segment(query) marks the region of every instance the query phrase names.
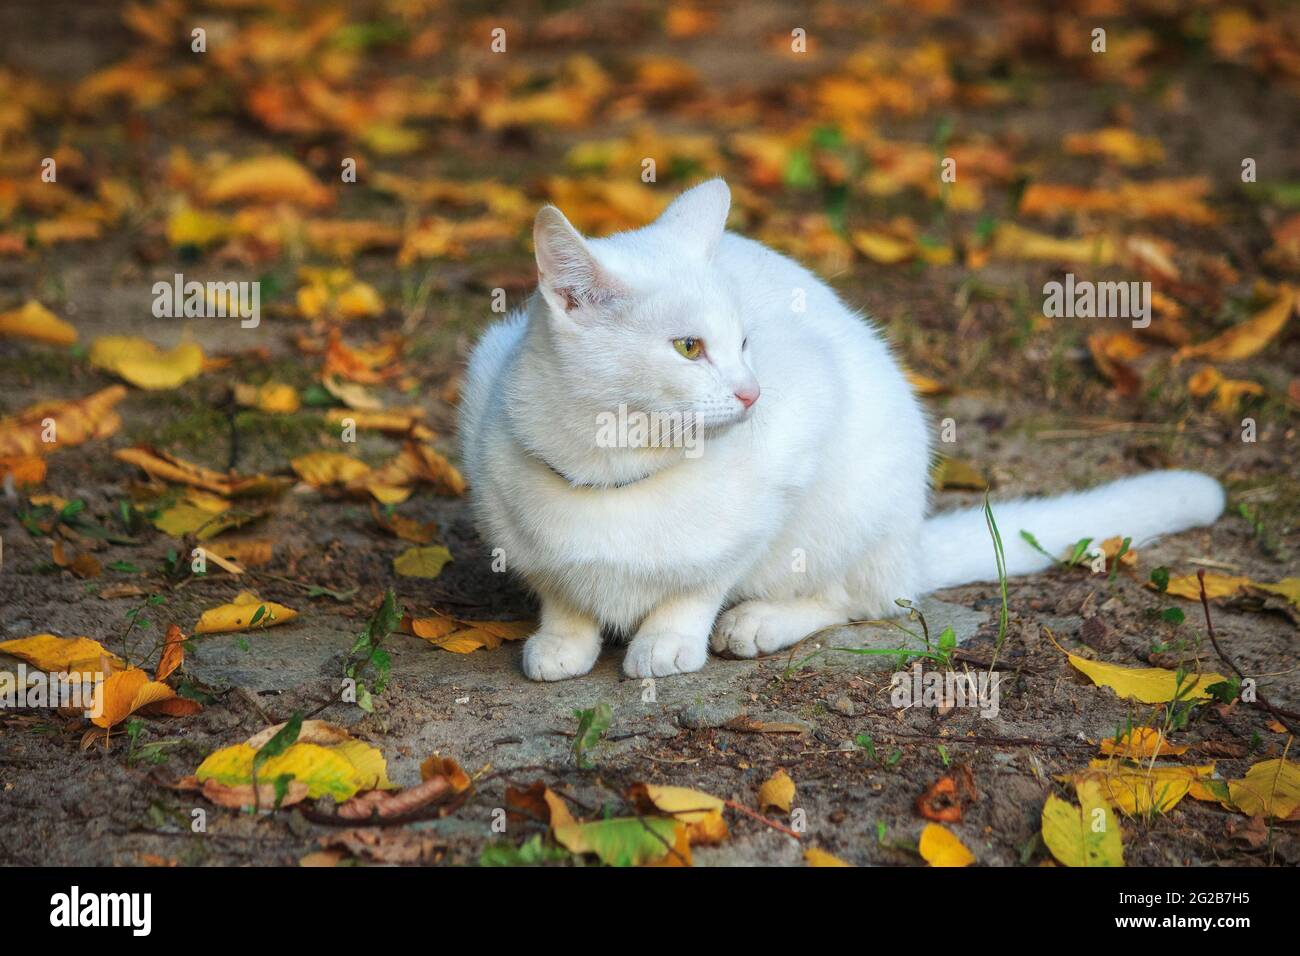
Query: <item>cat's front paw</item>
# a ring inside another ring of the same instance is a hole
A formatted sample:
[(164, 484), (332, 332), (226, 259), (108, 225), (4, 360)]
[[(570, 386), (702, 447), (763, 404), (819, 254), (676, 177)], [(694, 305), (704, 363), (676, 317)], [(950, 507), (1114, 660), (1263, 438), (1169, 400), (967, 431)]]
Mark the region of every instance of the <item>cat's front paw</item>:
[(809, 601), (785, 602), (769, 602), (756, 600), (741, 603), (721, 615), (711, 636), (711, 646), (716, 653), (728, 652), (739, 658), (752, 658), (777, 652), (797, 643), (820, 628), (844, 619)]
[(600, 646), (599, 638), (541, 630), (529, 637), (524, 646), (523, 659), (523, 670), (528, 678), (539, 681), (556, 681), (584, 675), (590, 671), (598, 657)]
[(662, 677), (699, 670), (704, 666), (708, 656), (707, 641), (703, 636), (671, 632), (661, 632), (636, 636), (629, 644), (624, 659), (624, 674), (633, 678)]

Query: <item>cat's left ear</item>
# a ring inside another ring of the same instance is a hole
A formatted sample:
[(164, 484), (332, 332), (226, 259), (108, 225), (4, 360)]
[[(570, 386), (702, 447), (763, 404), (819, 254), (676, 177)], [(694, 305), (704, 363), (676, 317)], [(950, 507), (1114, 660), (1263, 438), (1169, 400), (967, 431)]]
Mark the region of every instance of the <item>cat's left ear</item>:
[(658, 223), (673, 232), (675, 241), (686, 248), (690, 254), (706, 259), (711, 258), (725, 230), (731, 199), (729, 187), (722, 178), (716, 178), (689, 189), (674, 200), (659, 218)]

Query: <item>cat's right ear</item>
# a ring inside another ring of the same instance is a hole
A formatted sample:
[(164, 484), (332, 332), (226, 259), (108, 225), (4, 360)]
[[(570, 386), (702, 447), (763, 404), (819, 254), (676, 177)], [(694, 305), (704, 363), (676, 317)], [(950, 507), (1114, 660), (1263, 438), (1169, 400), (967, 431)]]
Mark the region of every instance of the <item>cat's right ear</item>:
[(597, 261), (585, 240), (557, 208), (548, 204), (538, 212), (534, 225), (534, 242), (540, 289), (548, 302), (556, 312), (578, 318), (582, 313), (593, 314), (609, 307), (623, 295), (624, 289)]

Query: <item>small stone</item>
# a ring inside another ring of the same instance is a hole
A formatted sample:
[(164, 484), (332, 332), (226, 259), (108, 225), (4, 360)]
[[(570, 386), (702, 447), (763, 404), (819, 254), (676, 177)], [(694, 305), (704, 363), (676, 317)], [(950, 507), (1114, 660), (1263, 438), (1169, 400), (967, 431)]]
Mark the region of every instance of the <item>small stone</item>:
[(850, 698), (845, 695), (840, 695), (831, 704), (831, 710), (848, 717), (853, 717), (856, 713), (856, 708), (854, 703)]
[(1080, 638), (1086, 645), (1100, 651), (1112, 650), (1119, 643), (1120, 635), (1100, 616), (1087, 617), (1084, 621), (1080, 630)]

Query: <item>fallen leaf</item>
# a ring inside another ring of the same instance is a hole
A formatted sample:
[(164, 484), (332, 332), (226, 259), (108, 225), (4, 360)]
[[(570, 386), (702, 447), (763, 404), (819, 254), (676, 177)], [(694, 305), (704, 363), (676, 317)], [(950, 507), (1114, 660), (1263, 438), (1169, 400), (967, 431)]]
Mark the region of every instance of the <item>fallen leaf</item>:
[(442, 777), (447, 779), (453, 792), (460, 793), (468, 789), (471, 784), (469, 776), (454, 759), (434, 754), (421, 763), (420, 769), (422, 780), (427, 780), (437, 777)]
[(1177, 352), (1174, 360), (1179, 361), (1194, 357), (1205, 358), (1215, 361), (1237, 361), (1252, 357), (1277, 337), (1286, 324), (1296, 306), (1296, 289), (1285, 285), (1280, 287), (1278, 296), (1271, 304), (1251, 318), (1205, 342), (1184, 347)]
[(165, 636), (163, 649), (159, 660), (154, 679), (158, 681), (164, 681), (182, 665), (184, 660), (184, 649), (186, 637), (177, 624), (170, 624)]
[(176, 388), (199, 375), (204, 368), (205, 356), (198, 344), (186, 342), (164, 352), (151, 342), (142, 338), (127, 336), (106, 336), (95, 340), (89, 350), (88, 359), (92, 365), (115, 374), (137, 387), (148, 390), (164, 390)]
[(453, 560), (449, 549), (441, 545), (411, 547), (393, 560), (393, 566), (398, 575), (430, 579), (438, 577), (445, 565)]
[(273, 782), (259, 782), (255, 792), (252, 783), (230, 785), (224, 784), (215, 779), (206, 779), (202, 785), (201, 792), (204, 797), (216, 805), (232, 809), (243, 810), (259, 807), (266, 812), (300, 803), (308, 797), (310, 788), (307, 784), (296, 780), (290, 781), (277, 802), (278, 786)]
[(1124, 166), (1141, 166), (1161, 163), (1164, 158), (1164, 151), (1159, 139), (1140, 136), (1131, 130), (1121, 127), (1108, 127), (1087, 132), (1067, 134), (1063, 140), (1063, 147), (1066, 153), (1077, 155), (1102, 156)]
[(112, 436), (122, 425), (121, 419), (113, 409), (128, 393), (122, 385), (115, 385), (77, 400), (38, 403), (20, 411), (17, 415), (0, 418), (0, 458), (47, 455), (61, 447), (72, 447), (91, 439)]
[(124, 669), (126, 665), (121, 658), (105, 649), (100, 643), (87, 637), (64, 638), (46, 633), (18, 639), (0, 642), (0, 651), (17, 657), (41, 671), (48, 673), (82, 674), (90, 677), (110, 671)]
[(175, 692), (165, 684), (151, 679), (143, 670), (133, 667), (112, 674), (99, 686), (94, 709), (100, 714), (90, 719), (95, 726), (107, 729), (113, 727), (132, 714), (151, 704), (175, 698)]
[(370, 473), (371, 469), (366, 463), (340, 452), (326, 451), (316, 451), (291, 459), (291, 467), (303, 480), (317, 488), (333, 484), (346, 484)]
[(1094, 781), (1083, 781), (1075, 789), (1082, 806), (1075, 806), (1049, 793), (1042, 812), (1041, 827), (1043, 842), (1058, 861), (1069, 867), (1123, 866), (1123, 847), (1119, 821), (1102, 795), (1100, 785)]
[(117, 459), (137, 466), (153, 477), (166, 481), (196, 487), (226, 498), (261, 497), (280, 493), (292, 484), (292, 479), (256, 475), (246, 476), (223, 474), (146, 446), (114, 450), (113, 456)]
[(78, 340), (77, 329), (59, 318), (35, 300), (29, 300), (22, 307), (0, 314), (0, 337), (22, 338), (54, 345), (72, 345)]
[(1175, 745), (1166, 740), (1161, 730), (1150, 727), (1129, 728), (1120, 738), (1105, 738), (1100, 743), (1100, 752), (1105, 755), (1119, 756), (1130, 759), (1150, 759), (1160, 756), (1177, 756), (1187, 752), (1189, 748), (1187, 745)]
[(505, 793), (505, 803), (508, 820), (542, 822), (554, 828), (571, 824), (576, 822), (562, 799), (552, 791), (540, 780), (522, 790), (507, 786)]
[(1072, 665), (1091, 679), (1095, 685), (1111, 688), (1121, 699), (1131, 699), (1143, 703), (1163, 703), (1175, 700), (1199, 700), (1211, 698), (1208, 687), (1228, 680), (1218, 673), (1186, 674), (1180, 689), (1176, 671), (1160, 668), (1131, 668), (1105, 662), (1090, 660), (1071, 654), (1067, 657)]
[[(258, 782), (273, 782), (281, 776), (287, 776), (307, 786), (309, 798), (315, 799), (327, 794), (340, 802), (348, 800), (358, 792), (361, 786), (356, 769), (346, 757), (332, 749), (315, 744), (295, 742), (282, 753), (266, 759), (258, 769)], [(227, 786), (251, 785), (256, 750), (246, 744), (238, 744), (217, 751), (205, 758), (194, 774), (201, 784), (211, 779)]]
[(1251, 817), (1262, 816), (1285, 820), (1295, 819), (1300, 805), (1300, 764), (1279, 758), (1258, 762), (1248, 769), (1243, 779), (1227, 781), (1232, 804), (1237, 809)]
[(773, 806), (786, 814), (790, 812), (795, 793), (795, 784), (783, 768), (778, 768), (773, 774), (760, 788), (758, 800), (760, 811), (764, 811)]
[(639, 866), (657, 861), (675, 850), (679, 829), (685, 830), (685, 825), (670, 819), (651, 817), (629, 817), (559, 824), (553, 831), (557, 841), (571, 852), (578, 854), (594, 854), (607, 866)]
[(944, 456), (939, 458), (931, 473), (931, 480), (935, 487), (946, 490), (969, 490), (982, 491), (988, 488), (988, 481), (974, 466), (963, 460)]
[(817, 848), (808, 848), (804, 853), (804, 858), (810, 867), (851, 867), (854, 866), (833, 855)]
[(1059, 777), (1062, 781), (1073, 781), (1078, 787), (1084, 780), (1098, 785), (1098, 792), (1109, 804), (1127, 815), (1147, 816), (1153, 812), (1167, 812), (1185, 797), (1199, 778), (1208, 778), (1214, 773), (1214, 765), (1192, 766), (1128, 762), (1114, 759), (1094, 759), (1087, 770)]
[(382, 528), (397, 537), (418, 544), (430, 544), (437, 535), (437, 524), (433, 522), (422, 523), (395, 513), (385, 514), (372, 501), (371, 512), (377, 524)]
[(299, 410), (301, 403), (297, 390), (292, 386), (282, 383), (269, 382), (259, 386), (236, 384), (233, 391), (236, 402), (243, 407), (255, 408), (269, 414), (292, 414)]
[(425, 618), (414, 618), (408, 615), (403, 618), (401, 625), (403, 631), (428, 641), (436, 647), (456, 653), (468, 653), (481, 648), (493, 650), (503, 642), (522, 639), (530, 635), (536, 628), (535, 622), (524, 621), (502, 622), (461, 620), (442, 615)]
[(657, 811), (675, 818), (687, 827), (689, 842), (693, 845), (711, 845), (721, 843), (728, 836), (728, 828), (722, 814), (725, 804), (723, 800), (690, 788), (649, 784), (635, 784), (629, 794), (632, 801), (640, 805), (644, 812)]
[(206, 187), (206, 202), (217, 204), (231, 202), (283, 202), (311, 207), (319, 207), (331, 204), (332, 196), (304, 166), (289, 157), (265, 156), (235, 162), (219, 172)]
[(194, 634), (223, 633), (264, 628), (289, 622), (298, 616), (297, 612), (275, 602), (263, 601), (250, 591), (241, 591), (231, 602), (204, 611), (194, 630)]
[[(1212, 599), (1231, 596), (1251, 582), (1249, 578), (1211, 573), (1206, 572), (1204, 579), (1207, 599)], [(1194, 574), (1170, 578), (1165, 589), (1165, 593), (1195, 601), (1200, 601), (1200, 588), (1198, 576)]]
[(925, 826), (920, 836), (918, 849), (921, 857), (934, 867), (963, 867), (968, 866), (975, 861), (975, 857), (956, 835), (940, 824), (930, 823)]

